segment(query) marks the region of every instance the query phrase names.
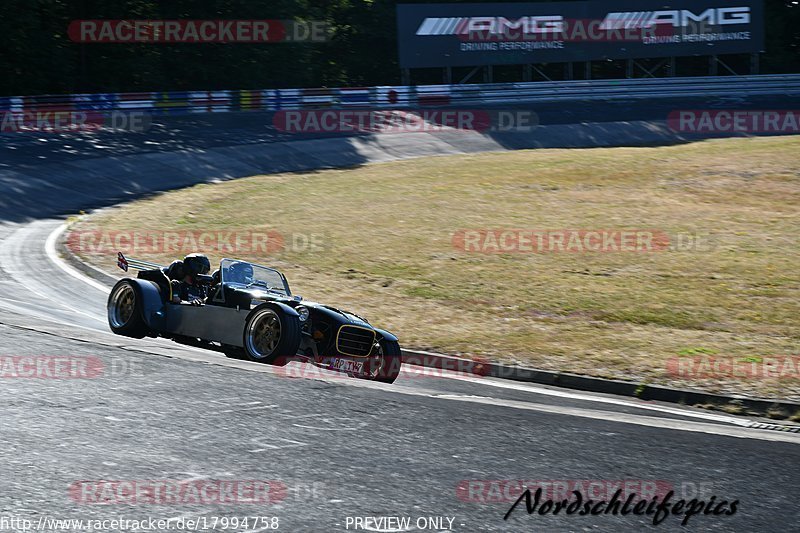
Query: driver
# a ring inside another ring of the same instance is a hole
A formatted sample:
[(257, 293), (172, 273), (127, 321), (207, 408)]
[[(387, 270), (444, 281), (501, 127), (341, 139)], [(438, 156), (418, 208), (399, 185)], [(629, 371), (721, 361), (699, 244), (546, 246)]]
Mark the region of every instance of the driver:
[(203, 305), (203, 302), (207, 296), (207, 290), (204, 284), (199, 283), (198, 276), (207, 274), (210, 270), (210, 262), (206, 255), (195, 253), (187, 255), (182, 261), (175, 261), (168, 269), (168, 275), (172, 280), (172, 290), (173, 296), (172, 303), (176, 303), (187, 302), (193, 305)]
[(252, 265), (246, 262), (239, 261), (231, 264), (228, 269), (228, 281), (235, 283), (239, 283), (248, 285), (252, 283), (254, 273)]

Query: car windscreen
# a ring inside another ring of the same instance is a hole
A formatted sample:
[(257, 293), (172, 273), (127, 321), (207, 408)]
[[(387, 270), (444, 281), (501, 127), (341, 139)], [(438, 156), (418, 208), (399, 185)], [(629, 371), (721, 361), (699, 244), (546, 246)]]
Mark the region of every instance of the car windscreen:
[(220, 267), (221, 279), (223, 283), (239, 285), (245, 287), (249, 287), (267, 289), (289, 296), (291, 295), (288, 284), (282, 274), (276, 270), (247, 262), (229, 259), (223, 259)]

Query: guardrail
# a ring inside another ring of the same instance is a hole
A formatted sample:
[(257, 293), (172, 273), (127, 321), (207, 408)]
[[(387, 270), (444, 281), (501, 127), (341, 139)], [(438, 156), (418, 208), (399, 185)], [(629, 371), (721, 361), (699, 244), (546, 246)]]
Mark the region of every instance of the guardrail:
[(763, 75), (759, 76), (740, 76), (539, 82), (492, 84), (356, 87), (338, 88), (155, 92), (25, 96), (0, 98), (0, 112), (25, 113), (43, 113), (73, 111), (84, 111), (98, 114), (139, 111), (159, 115), (177, 115), (197, 113), (342, 107), (347, 108), (395, 108), (429, 106), (482, 105), (547, 102), (569, 100), (612, 100), (679, 97), (730, 97), (785, 94), (800, 96), (800, 75)]

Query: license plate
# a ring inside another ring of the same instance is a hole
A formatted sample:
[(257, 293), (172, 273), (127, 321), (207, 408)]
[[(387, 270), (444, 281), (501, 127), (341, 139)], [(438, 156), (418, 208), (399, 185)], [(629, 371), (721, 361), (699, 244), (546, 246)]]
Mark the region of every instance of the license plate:
[(363, 361), (356, 361), (348, 359), (336, 358), (331, 359), (331, 367), (332, 369), (344, 372), (361, 373), (363, 372)]

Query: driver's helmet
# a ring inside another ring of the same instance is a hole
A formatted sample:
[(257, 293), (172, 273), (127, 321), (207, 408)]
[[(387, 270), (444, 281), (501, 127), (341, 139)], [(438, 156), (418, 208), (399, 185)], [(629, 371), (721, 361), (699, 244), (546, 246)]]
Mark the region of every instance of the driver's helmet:
[(183, 265), (185, 274), (194, 277), (207, 274), (210, 270), (211, 265), (209, 259), (204, 254), (193, 253), (186, 256), (183, 261)]
[(252, 265), (246, 262), (234, 262), (229, 266), (228, 273), (229, 281), (236, 283), (249, 284), (253, 282), (253, 275), (254, 273)]

